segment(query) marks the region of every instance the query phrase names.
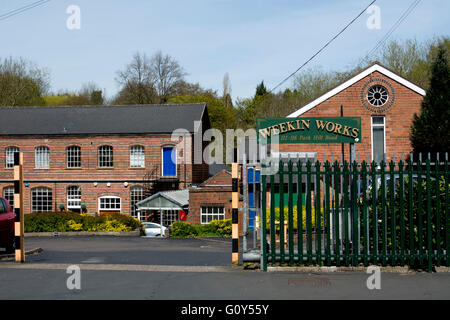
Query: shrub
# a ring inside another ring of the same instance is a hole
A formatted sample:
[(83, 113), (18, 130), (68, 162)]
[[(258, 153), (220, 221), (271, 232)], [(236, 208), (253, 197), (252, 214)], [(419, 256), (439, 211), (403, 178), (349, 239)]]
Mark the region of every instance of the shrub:
[[(307, 219), (306, 208), (304, 204), (302, 207), (302, 230), (305, 231), (307, 227)], [(297, 222), (298, 221), (297, 206), (293, 206), (293, 224), (294, 230), (297, 230), (298, 225)], [(311, 226), (314, 231), (316, 225), (315, 220), (316, 216), (314, 206), (311, 209)], [(266, 226), (267, 230), (270, 230), (270, 209), (266, 209)], [(276, 222), (280, 222), (280, 209), (275, 207), (274, 213)], [(288, 219), (289, 207), (284, 207), (284, 215), (283, 217), (285, 222), (289, 221)], [(322, 207), (320, 211), (321, 217), (321, 222), (320, 220), (321, 228), (323, 225), (323, 211)], [(276, 230), (280, 230), (280, 225), (276, 225)]]
[[(373, 194), (376, 193), (372, 189), (368, 195), (368, 224), (370, 231), (370, 241), (371, 249), (373, 249), (375, 240), (373, 236), (375, 223), (378, 234), (382, 234), (383, 219), (385, 215), (385, 226), (387, 245), (392, 246), (394, 238), (398, 246), (402, 241), (401, 234), (401, 226), (404, 225), (404, 244), (406, 248), (420, 249), (427, 250), (429, 236), (432, 241), (432, 250), (437, 250), (438, 247), (444, 248), (446, 244), (446, 217), (445, 212), (446, 208), (445, 189), (450, 187), (443, 176), (430, 180), (429, 186), (426, 181), (426, 177), (422, 177), (421, 184), (418, 183), (417, 178), (410, 181), (409, 176), (404, 176), (403, 197), (401, 193), (400, 184), (398, 180), (391, 187), (390, 182), (386, 183), (385, 194), (385, 205), (383, 209), (382, 196), (382, 189), (379, 187), (376, 197), (376, 212), (373, 211)], [(383, 244), (382, 237), (378, 237), (377, 247), (381, 250)], [(430, 207), (428, 208), (427, 194), (430, 193)], [(419, 205), (419, 192), (422, 199), (421, 205)], [(421, 249), (419, 245), (420, 241), (423, 244)], [(414, 200), (410, 204), (409, 200), (410, 198)], [(421, 227), (421, 235), (419, 231), (419, 224)], [(374, 221), (376, 216), (378, 221)], [(431, 234), (427, 234), (430, 229)], [(428, 217), (428, 209), (430, 210)]]
[(205, 236), (213, 236), (222, 237), (231, 236), (231, 228), (232, 230), (231, 218), (226, 220), (215, 220), (206, 225), (194, 224), (178, 221), (173, 223), (170, 230), (170, 237), (175, 238), (189, 238)]
[(193, 225), (189, 223), (180, 221), (175, 221), (171, 226), (170, 232), (170, 236), (176, 238), (190, 238), (198, 236), (198, 232), (196, 227)]
[(71, 212), (67, 213), (55, 212), (49, 213), (34, 213), (25, 215), (24, 224), (25, 232), (58, 232), (81, 231), (132, 231), (142, 227), (140, 221), (132, 217), (120, 214), (115, 214), (100, 216), (94, 216), (86, 214), (80, 214)]

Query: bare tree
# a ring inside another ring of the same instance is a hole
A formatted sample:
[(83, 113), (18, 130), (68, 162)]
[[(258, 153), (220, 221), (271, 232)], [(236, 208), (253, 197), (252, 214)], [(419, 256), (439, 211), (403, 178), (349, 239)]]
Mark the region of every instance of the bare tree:
[(223, 93), (222, 97), (225, 98), (227, 95), (231, 95), (231, 85), (230, 78), (228, 73), (229, 72), (225, 73), (223, 80)]
[(83, 84), (81, 90), (79, 91), (79, 95), (85, 97), (89, 100), (90, 104), (97, 105), (101, 105), (104, 103), (104, 99), (102, 90), (98, 85), (91, 81), (90, 82)]
[(230, 80), (229, 75), (228, 73), (225, 73), (223, 80), (223, 92), (222, 99), (226, 108), (232, 106), (231, 91), (231, 84)]
[(141, 104), (161, 102), (167, 102), (169, 95), (178, 91), (180, 87), (184, 82), (184, 77), (186, 74), (177, 61), (168, 55), (163, 55), (160, 50), (149, 59), (145, 54), (142, 54), (138, 52), (134, 55), (131, 63), (126, 66), (125, 70), (117, 72), (116, 81), (123, 86), (115, 102), (127, 104), (134, 103)]
[(155, 86), (158, 94), (162, 102), (167, 102), (169, 95), (173, 93), (177, 89), (177, 85), (184, 80), (184, 78), (187, 74), (184, 70), (175, 59), (168, 55), (164, 55), (161, 51), (157, 51), (152, 57), (150, 66), (152, 75), (155, 80)]
[(122, 104), (148, 104), (157, 102), (157, 94), (154, 86), (155, 78), (152, 71), (150, 59), (144, 54), (138, 52), (133, 55), (132, 62), (126, 66), (125, 70), (117, 72), (116, 80), (122, 87), (116, 99), (115, 103)]

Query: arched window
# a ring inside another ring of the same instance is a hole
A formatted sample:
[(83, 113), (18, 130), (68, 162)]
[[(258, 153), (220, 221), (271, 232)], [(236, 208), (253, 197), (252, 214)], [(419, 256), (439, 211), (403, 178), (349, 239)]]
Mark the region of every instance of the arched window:
[(19, 152), (19, 148), (17, 147), (13, 147), (13, 146), (11, 147), (7, 147), (6, 150), (6, 168), (13, 168), (14, 166), (14, 154)]
[(78, 212), (81, 211), (81, 187), (79, 186), (69, 186), (67, 189), (67, 209), (69, 210)]
[(135, 168), (141, 168), (145, 167), (145, 148), (139, 145), (135, 145), (130, 147), (130, 167)]
[(176, 147), (174, 146), (163, 146), (162, 149), (162, 176), (165, 177), (175, 177), (177, 176), (177, 172), (176, 167), (177, 166), (176, 159)]
[(105, 146), (100, 146), (98, 149), (98, 166), (102, 168), (109, 168), (113, 167), (113, 148), (112, 146), (104, 145)]
[(145, 197), (145, 191), (143, 187), (141, 186), (135, 186), (130, 189), (130, 215), (133, 217), (137, 218), (136, 206), (136, 203), (144, 199)]
[(80, 168), (81, 166), (81, 147), (77, 146), (70, 146), (66, 148), (67, 160), (67, 168)]
[(52, 197), (52, 189), (45, 187), (36, 187), (38, 188), (33, 188), (31, 194), (32, 192), (32, 212), (48, 212), (52, 211), (53, 198)]
[(49, 148), (45, 146), (40, 146), (35, 148), (35, 168), (38, 169), (49, 169), (50, 165), (49, 152)]

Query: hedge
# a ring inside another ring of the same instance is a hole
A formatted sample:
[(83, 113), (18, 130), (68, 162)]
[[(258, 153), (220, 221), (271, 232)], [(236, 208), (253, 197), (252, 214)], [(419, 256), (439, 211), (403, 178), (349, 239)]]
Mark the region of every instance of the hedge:
[[(302, 229), (304, 232), (307, 228), (307, 220), (306, 207), (304, 204), (302, 207)], [(298, 222), (297, 206), (293, 206), (293, 227), (296, 231), (298, 227)], [(311, 225), (314, 230), (315, 227), (315, 220), (316, 216), (314, 206), (311, 209)], [(270, 209), (266, 209), (266, 229), (270, 231)], [(280, 209), (275, 207), (274, 214), (275, 218), (275, 222), (280, 222)], [(284, 206), (284, 221), (287, 222), (289, 221), (289, 208)], [(320, 212), (322, 218), (320, 222), (321, 227), (323, 227), (323, 210), (321, 207)], [(280, 230), (280, 224), (276, 225), (276, 230)]]
[(25, 215), (24, 220), (24, 228), (25, 232), (62, 232), (85, 231), (113, 231), (117, 232), (126, 231), (132, 231), (142, 227), (141, 222), (137, 219), (130, 216), (119, 214), (114, 214), (98, 216), (87, 214), (52, 212), (46, 213), (33, 213)]
[(185, 222), (179, 221), (173, 223), (170, 230), (170, 238), (192, 238), (206, 236), (211, 236), (224, 237), (231, 236), (231, 231), (232, 227), (231, 218), (226, 220), (214, 220), (209, 223), (205, 225), (197, 224), (193, 224)]

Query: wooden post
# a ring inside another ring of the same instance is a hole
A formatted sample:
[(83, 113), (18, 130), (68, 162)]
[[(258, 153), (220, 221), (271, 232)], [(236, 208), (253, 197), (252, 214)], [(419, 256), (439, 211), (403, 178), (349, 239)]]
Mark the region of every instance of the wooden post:
[(238, 212), (239, 202), (239, 194), (238, 190), (239, 182), (238, 174), (239, 175), (238, 168), (237, 148), (234, 149), (234, 154), (232, 166), (232, 264), (235, 265), (239, 264), (239, 224), (238, 226), (239, 221), (238, 216), (239, 216)]
[(23, 152), (14, 153), (14, 202), (15, 224), (15, 262), (25, 262), (24, 237), (24, 215), (23, 204), (24, 194), (23, 171)]

